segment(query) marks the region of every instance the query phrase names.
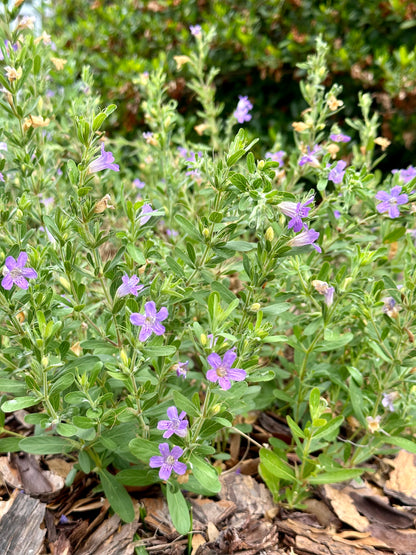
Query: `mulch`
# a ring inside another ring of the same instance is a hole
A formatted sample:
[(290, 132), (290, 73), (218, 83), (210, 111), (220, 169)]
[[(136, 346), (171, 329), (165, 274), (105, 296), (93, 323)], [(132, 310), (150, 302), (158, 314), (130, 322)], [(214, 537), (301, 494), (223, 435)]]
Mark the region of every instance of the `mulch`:
[[(416, 456), (402, 450), (393, 458), (376, 458), (370, 462), (373, 472), (364, 475), (362, 480), (322, 486), (313, 490), (313, 497), (305, 502), (304, 511), (291, 511), (275, 503), (258, 474), (258, 451), (238, 436), (231, 436), (229, 446), (231, 457), (221, 474), (222, 490), (216, 497), (207, 498), (187, 492), (186, 497), (192, 509), (192, 533), (181, 537), (173, 527), (166, 502), (158, 486), (143, 488), (127, 488), (135, 505), (135, 520), (125, 524), (114, 514), (100, 491), (97, 476), (78, 472), (71, 486), (65, 486), (65, 479), (74, 464), (67, 457), (52, 455), (42, 457), (21, 453), (0, 455), (0, 555), (131, 555), (135, 554), (198, 555), (220, 554), (261, 555), (387, 555), (416, 555)], [(262, 413), (255, 421), (252, 434), (258, 442), (267, 442), (267, 437), (286, 434), (285, 426), (271, 415)]]

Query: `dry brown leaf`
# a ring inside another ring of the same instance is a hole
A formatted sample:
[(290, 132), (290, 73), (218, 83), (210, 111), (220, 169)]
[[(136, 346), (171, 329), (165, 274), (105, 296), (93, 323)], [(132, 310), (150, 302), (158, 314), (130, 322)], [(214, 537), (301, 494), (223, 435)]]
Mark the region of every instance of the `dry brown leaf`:
[(197, 533), (192, 536), (192, 550), (191, 555), (195, 555), (200, 546), (201, 546), (205, 545), (206, 541), (203, 535)]
[(416, 455), (410, 453), (404, 450), (400, 450), (395, 459), (389, 463), (394, 466), (394, 470), (390, 473), (390, 477), (385, 484), (385, 492), (395, 496), (410, 505), (416, 505)]
[(334, 511), (340, 520), (348, 524), (355, 529), (362, 532), (367, 531), (370, 523), (367, 518), (360, 515), (350, 495), (341, 488), (328, 485), (324, 485), (323, 489), (327, 498), (328, 498)]

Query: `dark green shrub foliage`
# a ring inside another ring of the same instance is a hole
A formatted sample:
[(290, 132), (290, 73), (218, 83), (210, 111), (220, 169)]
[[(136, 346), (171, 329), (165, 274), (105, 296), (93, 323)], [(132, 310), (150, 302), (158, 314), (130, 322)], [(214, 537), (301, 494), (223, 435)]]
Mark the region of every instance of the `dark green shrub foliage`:
[(192, 126), (195, 107), (191, 93), (176, 69), (173, 55), (188, 54), (194, 48), (189, 25), (200, 24), (205, 30), (214, 27), (216, 32), (208, 63), (220, 69), (216, 82), (219, 99), (225, 103), (227, 114), (234, 108), (238, 94), (248, 95), (255, 103), (252, 126), (255, 133), (273, 141), (277, 132), (287, 133), (295, 114), (306, 108), (297, 84), (303, 75), (295, 66), (314, 50), (315, 38), (320, 34), (331, 47), (328, 58), (329, 69), (328, 86), (334, 80), (344, 87), (345, 116), (356, 116), (358, 91), (365, 88), (375, 100), (375, 107), (383, 116), (383, 134), (392, 141), (391, 154), (398, 153), (403, 167), (412, 162), (415, 153), (416, 55), (414, 45), (415, 7), (405, 0), (370, 2), (363, 0), (337, 0), (319, 3), (314, 0), (296, 0), (273, 2), (217, 0), (210, 1), (174, 0), (146, 1), (126, 0), (122, 2), (74, 0), (57, 0), (53, 5), (54, 16), (45, 18), (44, 24), (49, 32), (61, 38), (62, 45), (76, 49), (76, 70), (79, 74), (84, 63), (90, 65), (96, 77), (96, 84), (104, 99), (118, 104), (117, 121), (111, 120), (111, 126), (118, 125), (127, 136), (143, 123), (137, 79), (141, 73), (162, 66), (169, 76), (169, 95), (178, 100), (182, 112)]

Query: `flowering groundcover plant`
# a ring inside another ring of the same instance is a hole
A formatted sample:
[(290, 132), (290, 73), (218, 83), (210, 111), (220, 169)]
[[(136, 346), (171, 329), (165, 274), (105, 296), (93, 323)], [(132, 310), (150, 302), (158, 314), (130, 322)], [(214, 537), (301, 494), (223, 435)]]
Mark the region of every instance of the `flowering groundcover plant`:
[[(124, 487), (162, 483), (175, 527), (181, 534), (191, 531), (191, 520), (182, 490), (212, 496), (221, 490), (220, 476), (231, 458), (226, 448), (229, 433), (239, 433), (260, 451), (259, 473), (278, 501), (298, 508), (316, 484), (346, 480), (362, 475), (364, 462), (397, 446), (416, 452), (410, 431), (415, 429), (414, 338), (415, 247), (413, 243), (415, 180), (409, 167), (382, 177), (374, 172), (383, 142), (379, 136), (377, 113), (370, 117), (371, 99), (366, 93), (357, 99), (364, 118), (348, 121), (352, 141), (341, 138), (335, 117), (342, 106), (340, 86), (325, 87), (327, 45), (318, 39), (315, 54), (300, 65), (306, 75), (301, 87), (307, 107), (294, 127), (297, 147), (289, 151), (282, 139), (261, 147), (265, 155), (257, 160), (251, 150), (257, 140), (249, 130), (250, 113), (262, 109), (241, 96), (236, 113), (225, 114), (215, 100), (214, 73), (204, 71), (214, 31), (202, 27), (190, 30), (197, 46), (184, 65), (191, 76), (188, 84), (200, 104), (199, 143), (188, 140), (176, 104), (166, 98), (166, 77), (161, 69), (139, 80), (143, 116), (149, 129), (130, 142), (131, 166), (118, 163), (126, 142), (115, 133), (104, 139), (101, 128), (116, 107), (102, 108), (88, 67), (73, 86), (70, 52), (58, 62), (49, 42), (34, 36), (32, 28), (17, 23), (18, 8), (8, 12), (9, 31), (5, 39), (18, 48), (2, 48), (1, 158), (0, 251), (3, 275), (0, 288), (0, 329), (1, 451), (69, 455), (76, 460), (68, 484), (78, 471), (97, 474), (111, 506), (126, 522), (134, 519), (133, 502)], [(290, 445), (271, 437), (269, 446), (259, 446), (249, 435), (253, 414), (268, 408), (285, 418), (294, 440)], [(4, 415), (26, 408), (25, 423), (34, 427), (32, 436), (12, 431)], [(343, 160), (334, 145), (342, 144), (348, 154)]]

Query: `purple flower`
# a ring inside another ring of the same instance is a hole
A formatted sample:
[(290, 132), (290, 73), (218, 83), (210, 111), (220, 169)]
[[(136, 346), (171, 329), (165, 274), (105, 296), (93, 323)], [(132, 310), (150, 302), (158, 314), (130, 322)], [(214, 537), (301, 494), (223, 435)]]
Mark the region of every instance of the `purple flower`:
[(325, 304), (329, 307), (333, 304), (333, 299), (335, 291), (334, 287), (329, 285), (328, 283), (320, 280), (314, 280), (311, 282), (316, 291), (321, 294), (324, 295), (324, 300)]
[(119, 172), (119, 165), (113, 163), (114, 161), (114, 157), (111, 151), (106, 152), (105, 149), (104, 142), (101, 145), (101, 153), (99, 157), (91, 162), (89, 166), (89, 173), (93, 173), (107, 169), (110, 169)]
[(189, 28), (192, 35), (197, 37), (201, 35), (202, 29), (200, 25), (191, 25)]
[(339, 210), (334, 210), (333, 213), (335, 218), (338, 219), (341, 217), (341, 214)]
[(135, 274), (130, 277), (130, 279), (126, 272), (122, 277), (122, 284), (117, 290), (116, 295), (119, 297), (123, 297), (129, 294), (134, 294), (132, 295), (137, 296), (139, 291), (145, 286), (139, 283), (138, 285), (139, 279)]
[(309, 146), (307, 148), (307, 154), (302, 156), (298, 164), (299, 166), (303, 166), (306, 164), (310, 164), (315, 167), (319, 167), (319, 162), (316, 156), (316, 154), (320, 153), (321, 152), (321, 148), (317, 145), (315, 145), (311, 150)]
[[(335, 167), (330, 170), (328, 176), (328, 180), (329, 180), (336, 184), (340, 184), (342, 182), (345, 172), (346, 162), (342, 160), (341, 160), (339, 161), (338, 161)], [(328, 169), (332, 166), (329, 164), (327, 164), (326, 169)]]
[(0, 182), (5, 182), (5, 180), (3, 175), (0, 171)]
[(296, 233), (300, 231), (303, 227), (303, 223), (302, 218), (306, 218), (311, 208), (306, 206), (313, 201), (313, 196), (302, 203), (297, 203), (289, 201), (284, 201), (279, 204), (278, 203), (278, 207), (283, 214), (291, 218), (288, 224), (288, 229), (292, 228)]
[(8, 149), (7, 143), (5, 142), (0, 142), (0, 150), (7, 151)]
[(62, 514), (59, 520), (59, 524), (68, 524), (70, 522), (68, 518), (67, 519), (66, 515)]
[(169, 237), (174, 237), (178, 235), (178, 232), (172, 229), (168, 229), (170, 228), (166, 229), (166, 235)]
[(189, 363), (188, 359), (187, 361), (183, 362), (179, 362), (173, 365), (172, 369), (175, 370), (178, 377), (182, 376), (182, 377), (186, 378), (187, 373), (188, 369), (187, 367)]
[(153, 210), (153, 209), (150, 204), (144, 204), (142, 207), (140, 216), (140, 224), (141, 226), (145, 224), (149, 221), (151, 217), (154, 212), (157, 212), (157, 210)]
[(382, 403), (383, 407), (387, 408), (390, 412), (394, 412), (395, 411), (393, 403), (397, 398), (398, 396), (397, 392), (395, 392), (387, 393), (383, 392), (383, 396)]
[(186, 158), (188, 153), (187, 149), (183, 147), (177, 147), (178, 152), (181, 157)]
[(166, 430), (163, 435), (163, 438), (168, 438), (175, 434), (182, 438), (186, 436), (189, 422), (185, 418), (187, 412), (183, 411), (178, 415), (178, 411), (176, 407), (172, 406), (167, 409), (167, 413), (169, 420), (162, 420), (158, 422), (157, 428), (160, 430)]
[(393, 175), (394, 174), (399, 172), (400, 173), (400, 177), (401, 179), (405, 184), (412, 180), (416, 175), (416, 168), (410, 165), (407, 169), (397, 170), (398, 169), (392, 170)]
[(136, 188), (141, 189), (145, 187), (145, 183), (140, 180), (140, 179), (137, 178), (133, 180), (133, 184)]
[(229, 350), (224, 354), (223, 361), (217, 353), (211, 353), (207, 358), (208, 363), (213, 367), (209, 370), (208, 369), (206, 376), (207, 380), (214, 383), (218, 381), (218, 383), (221, 389), (226, 390), (231, 388), (231, 380), (236, 381), (243, 381), (246, 376), (245, 370), (237, 368), (231, 368), (232, 365), (237, 357), (236, 353), (232, 350)]
[(286, 152), (282, 150), (281, 150), (274, 153), (272, 152), (266, 152), (265, 157), (266, 158), (279, 163), (279, 167), (283, 165), (283, 159), (286, 154)]
[(383, 312), (392, 318), (397, 318), (399, 314), (400, 307), (395, 305), (397, 304), (394, 298), (392, 297), (388, 297), (383, 299), (384, 303), (383, 310)]
[(311, 245), (317, 250), (320, 254), (322, 251), (319, 245), (315, 245), (314, 242), (319, 238), (319, 232), (315, 231), (314, 229), (310, 229), (306, 227), (304, 230), (294, 237), (288, 242), (289, 246), (294, 247), (309, 245)]
[(350, 141), (351, 139), (351, 137), (347, 135), (340, 133), (336, 134), (331, 134), (329, 138), (333, 141), (337, 143), (342, 142), (342, 143), (346, 143)]
[(170, 452), (168, 443), (159, 443), (159, 450), (162, 456), (153, 456), (150, 458), (149, 465), (152, 468), (156, 468), (160, 467), (159, 476), (160, 480), (168, 480), (171, 474), (172, 470), (180, 475), (184, 475), (187, 469), (187, 464), (178, 461), (179, 457), (183, 455), (183, 449), (178, 446), (174, 446)]
[(156, 306), (154, 301), (150, 301), (145, 304), (145, 314), (131, 313), (130, 320), (133, 325), (142, 326), (139, 336), (139, 340), (142, 342), (146, 341), (151, 335), (153, 333), (160, 336), (165, 332), (165, 327), (160, 322), (164, 320), (168, 317), (168, 311), (166, 307), (162, 307), (160, 311), (156, 313)]
[(408, 194), (401, 194), (402, 186), (396, 186), (391, 189), (390, 193), (384, 191), (380, 191), (375, 195), (376, 199), (383, 201), (376, 206), (378, 213), (383, 213), (388, 212), (389, 218), (396, 218), (400, 216), (400, 212), (398, 208), (398, 205), (406, 204), (408, 201)]
[(208, 334), (207, 337), (210, 340), (209, 347), (211, 349), (215, 346), (218, 340), (218, 338), (214, 338), (213, 334)]
[(249, 113), (250, 109), (251, 111), (253, 107), (247, 96), (243, 96), (239, 95), (239, 101), (236, 109), (233, 115), (237, 119), (238, 123), (243, 123), (247, 121), (250, 121), (252, 117)]
[(5, 267), (3, 272), (6, 272), (1, 284), (4, 289), (9, 290), (12, 288), (13, 284), (16, 284), (19, 288), (27, 290), (29, 286), (28, 282), (26, 278), (32, 279), (36, 279), (38, 276), (37, 272), (31, 268), (23, 268), (27, 262), (28, 256), (26, 252), (20, 252), (20, 253), (16, 261), (12, 256), (8, 256), (5, 261)]

